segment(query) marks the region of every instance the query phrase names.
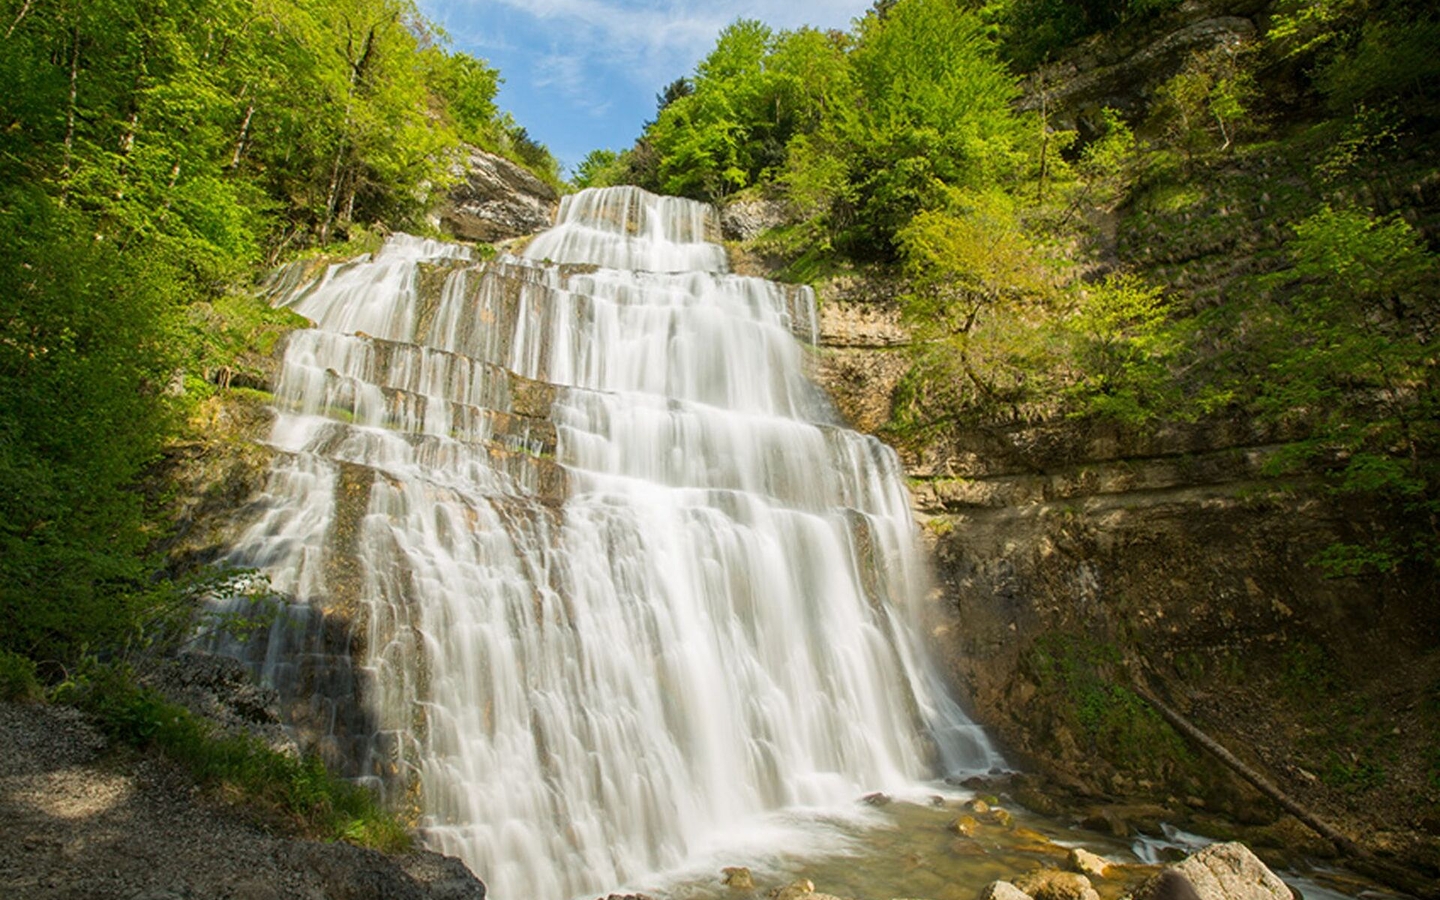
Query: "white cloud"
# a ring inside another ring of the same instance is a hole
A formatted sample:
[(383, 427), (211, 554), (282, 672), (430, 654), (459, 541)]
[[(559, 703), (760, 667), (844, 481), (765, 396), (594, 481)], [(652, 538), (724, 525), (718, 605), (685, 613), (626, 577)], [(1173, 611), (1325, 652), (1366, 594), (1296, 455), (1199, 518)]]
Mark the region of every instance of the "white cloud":
[(583, 69), (603, 68), (618, 72), (637, 85), (654, 86), (689, 72), (712, 45), (721, 28), (740, 17), (758, 18), (778, 28), (791, 28), (810, 23), (822, 27), (845, 27), (851, 18), (869, 6), (867, 0), (824, 0), (804, 3), (782, 0), (749, 0), (745, 2), (717, 3), (607, 0), (450, 0), (446, 5), (455, 17), (463, 17), (466, 10), (476, 11), (481, 4), (502, 6), (541, 22), (547, 30), (552, 54), (565, 53)]

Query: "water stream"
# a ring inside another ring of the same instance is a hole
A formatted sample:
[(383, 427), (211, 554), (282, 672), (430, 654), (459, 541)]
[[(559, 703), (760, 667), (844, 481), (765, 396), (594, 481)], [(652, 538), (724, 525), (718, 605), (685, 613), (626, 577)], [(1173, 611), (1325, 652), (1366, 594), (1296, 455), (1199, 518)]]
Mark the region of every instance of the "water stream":
[(515, 256), (480, 261), (458, 246), (395, 235), (375, 257), (335, 267), (279, 297), (315, 325), (291, 337), (277, 388), (276, 462), (255, 519), (231, 559), (261, 568), (295, 607), (251, 658), (270, 682), (287, 686), (335, 754), (415, 811), (429, 845), (466, 860), (499, 900), (589, 896), (741, 852), (807, 843), (840, 852), (869, 815), (855, 800), (870, 791), (923, 793), (925, 781), (1003, 764), (984, 736), (948, 698), (923, 649), (916, 626), (927, 585), (900, 467), (889, 447), (843, 427), (805, 373), (805, 343), (816, 333), (811, 292), (727, 273), (713, 211), (701, 204), (614, 187), (565, 197), (556, 225)]

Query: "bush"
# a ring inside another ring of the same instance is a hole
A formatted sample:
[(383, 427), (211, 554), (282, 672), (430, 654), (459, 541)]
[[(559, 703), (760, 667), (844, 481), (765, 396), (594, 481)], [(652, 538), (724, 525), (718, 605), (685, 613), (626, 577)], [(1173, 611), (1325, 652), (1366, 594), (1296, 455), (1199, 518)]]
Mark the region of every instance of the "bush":
[(8, 702), (31, 702), (43, 699), (43, 693), (36, 676), (36, 665), (27, 658), (7, 650), (0, 649), (0, 700)]

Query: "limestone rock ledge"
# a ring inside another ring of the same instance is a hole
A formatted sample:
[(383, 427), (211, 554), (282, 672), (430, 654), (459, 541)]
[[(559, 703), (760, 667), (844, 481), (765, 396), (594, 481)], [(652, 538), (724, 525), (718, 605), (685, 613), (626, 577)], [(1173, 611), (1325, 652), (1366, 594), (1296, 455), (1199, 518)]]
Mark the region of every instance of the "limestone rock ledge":
[(457, 162), (452, 172), (459, 180), (438, 212), (439, 223), (442, 228), (459, 239), (486, 243), (533, 234), (550, 226), (559, 198), (555, 190), (525, 169), (502, 157), (474, 147), (467, 147), (465, 159)]

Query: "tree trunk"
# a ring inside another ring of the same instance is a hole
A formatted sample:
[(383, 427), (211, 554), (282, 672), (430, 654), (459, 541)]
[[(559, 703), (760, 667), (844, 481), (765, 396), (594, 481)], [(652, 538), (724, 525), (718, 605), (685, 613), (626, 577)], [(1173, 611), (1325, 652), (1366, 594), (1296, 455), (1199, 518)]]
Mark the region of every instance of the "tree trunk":
[(75, 129), (78, 80), (78, 63), (80, 52), (80, 33), (78, 22), (73, 28), (73, 40), (69, 81), (66, 134), (64, 140), (64, 152), (63, 171), (68, 174), (71, 168), (74, 135)]
[(34, 0), (26, 0), (15, 19), (7, 30), (5, 37), (9, 39), (15, 30), (28, 13)]
[(256, 104), (252, 99), (247, 108), (229, 166), (232, 170), (237, 167), (242, 157), (248, 141), (248, 134)]
[(1353, 857), (1364, 856), (1363, 851), (1352, 841), (1285, 794), (1265, 777), (1248, 766), (1215, 740), (1137, 684), (1134, 691), (1155, 709), (1170, 725), (1215, 757), (1240, 776), (1320, 835), (1331, 842), (1342, 854)]

